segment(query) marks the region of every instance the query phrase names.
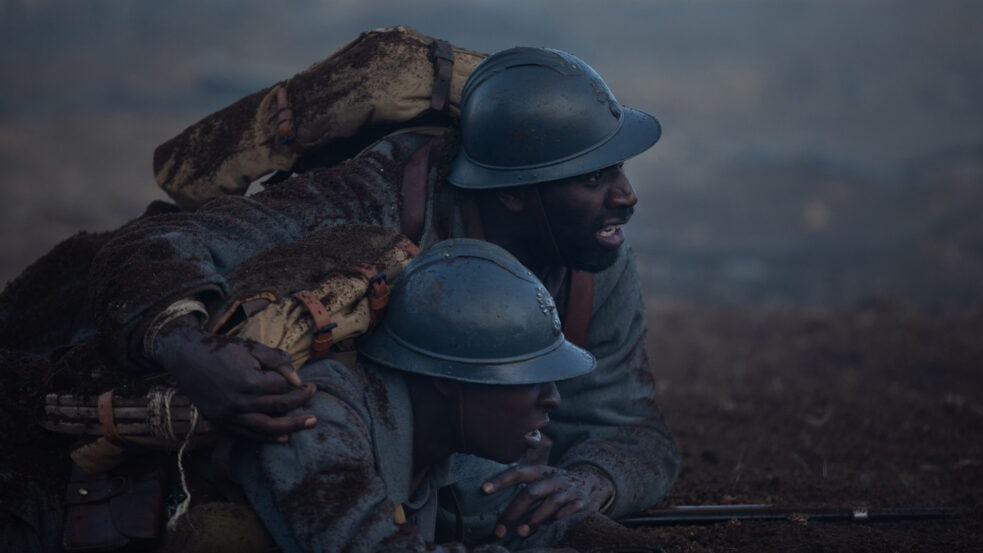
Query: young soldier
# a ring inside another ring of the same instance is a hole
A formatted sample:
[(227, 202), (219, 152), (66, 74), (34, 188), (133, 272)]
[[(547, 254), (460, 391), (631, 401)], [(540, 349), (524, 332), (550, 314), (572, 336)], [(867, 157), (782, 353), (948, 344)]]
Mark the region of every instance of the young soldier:
[[(395, 283), (389, 307), (380, 327), (359, 341), (360, 362), (351, 367), (327, 360), (307, 364), (298, 372), (305, 382), (317, 384), (317, 392), (297, 414), (317, 417), (317, 427), (292, 434), (288, 443), (242, 442), (232, 457), (241, 460), (238, 475), (254, 508), (283, 551), (424, 551), (435, 539), (438, 493), (477, 494), (477, 490), (450, 490), (446, 487), (489, 470), (489, 459), (502, 463), (516, 462), (528, 449), (540, 446), (542, 432), (561, 403), (555, 382), (590, 373), (595, 364), (592, 356), (564, 339), (551, 297), (535, 277), (503, 249), (483, 241), (462, 239), (441, 242), (412, 261)], [(178, 326), (172, 335), (160, 338), (161, 346), (208, 338), (191, 327)], [(536, 547), (550, 545), (562, 532), (537, 533)], [(484, 515), (493, 522), (498, 510), (489, 505)], [(458, 536), (476, 542), (493, 536)]]

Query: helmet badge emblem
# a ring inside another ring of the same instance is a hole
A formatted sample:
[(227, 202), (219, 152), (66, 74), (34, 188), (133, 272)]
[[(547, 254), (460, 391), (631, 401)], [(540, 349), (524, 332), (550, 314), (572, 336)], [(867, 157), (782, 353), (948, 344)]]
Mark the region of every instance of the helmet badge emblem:
[(561, 332), (561, 325), (553, 298), (546, 290), (541, 287), (537, 289), (537, 299), (542, 313), (551, 319), (554, 334), (558, 336)]
[(597, 78), (592, 78), (590, 82), (594, 92), (595, 98), (599, 103), (606, 105), (613, 116), (617, 119), (621, 119), (621, 108), (620, 106), (604, 83)]

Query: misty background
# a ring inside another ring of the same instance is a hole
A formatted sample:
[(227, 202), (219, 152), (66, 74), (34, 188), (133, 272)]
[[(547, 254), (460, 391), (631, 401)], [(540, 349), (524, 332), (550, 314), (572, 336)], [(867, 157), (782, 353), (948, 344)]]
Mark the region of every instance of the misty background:
[(976, 0), (609, 0), (601, 2), (516, 0), (383, 2), (378, 0), (340, 1), (175, 0), (159, 3), (118, 0), (0, 0), (0, 284), (7, 282), (57, 242), (81, 230), (109, 230), (138, 215), (149, 201), (165, 197), (154, 182), (151, 163), (154, 148), (207, 114), (308, 67), (370, 28), (406, 25), (459, 46), (489, 52), (517, 45), (547, 46), (569, 51), (588, 62), (603, 76), (621, 102), (657, 115), (665, 128), (661, 142), (626, 166), (641, 202), (627, 231), (638, 256), (649, 299), (688, 298), (727, 305), (784, 304), (836, 306), (898, 298), (934, 308), (983, 302), (983, 3)]

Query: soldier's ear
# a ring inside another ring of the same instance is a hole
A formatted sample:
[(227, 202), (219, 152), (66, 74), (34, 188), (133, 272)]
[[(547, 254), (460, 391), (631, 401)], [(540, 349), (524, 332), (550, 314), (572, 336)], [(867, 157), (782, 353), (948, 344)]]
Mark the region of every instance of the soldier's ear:
[(455, 382), (450, 380), (439, 378), (433, 378), (433, 386), (437, 393), (447, 398), (456, 397), (460, 386)]
[(528, 187), (509, 187), (501, 189), (495, 191), (497, 200), (509, 211), (517, 213), (525, 210), (528, 204), (523, 189)]

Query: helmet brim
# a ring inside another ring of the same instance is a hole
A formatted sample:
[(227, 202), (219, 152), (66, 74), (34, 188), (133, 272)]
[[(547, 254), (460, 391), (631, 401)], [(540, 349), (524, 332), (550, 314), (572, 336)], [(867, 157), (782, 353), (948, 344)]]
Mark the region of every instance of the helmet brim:
[(357, 348), (361, 355), (379, 364), (401, 371), (458, 381), (496, 385), (521, 385), (566, 380), (591, 372), (596, 366), (595, 358), (585, 350), (565, 340), (548, 353), (525, 360), (501, 363), (468, 362), (435, 358), (406, 347), (389, 333), (384, 325), (360, 339)]
[(655, 117), (643, 111), (622, 107), (622, 123), (619, 129), (607, 140), (588, 151), (579, 153), (566, 159), (534, 167), (492, 167), (475, 162), (462, 147), (454, 161), (447, 180), (454, 186), (467, 189), (491, 189), (542, 183), (588, 174), (616, 164), (638, 155), (652, 147), (661, 137), (661, 125)]

